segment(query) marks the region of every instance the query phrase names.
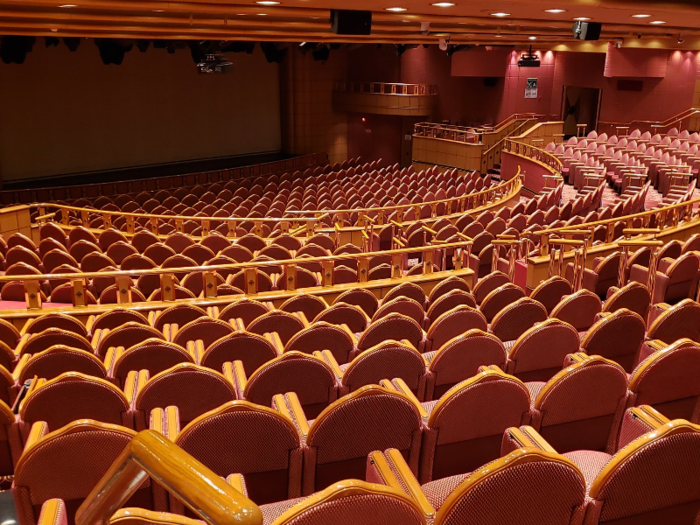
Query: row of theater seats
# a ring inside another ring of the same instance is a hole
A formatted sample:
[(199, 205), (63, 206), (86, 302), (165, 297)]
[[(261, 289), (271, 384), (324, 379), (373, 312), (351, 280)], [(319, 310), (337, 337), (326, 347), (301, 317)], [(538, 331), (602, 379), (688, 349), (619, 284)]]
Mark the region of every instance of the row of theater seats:
[[(695, 452), (700, 444), (700, 427), (681, 419), (670, 420), (646, 404), (618, 414), (618, 434), (606, 452), (578, 443), (567, 452), (531, 426), (517, 423), (489, 436), (489, 447), (480, 446), (482, 455), (471, 468), (466, 461), (458, 473), (427, 481), (422, 477), (417, 450), (440, 449), (439, 439), (448, 428), (426, 429), (421, 408), (390, 381), (383, 381), (384, 387), (370, 387), (353, 395), (353, 403), (345, 401), (342, 414), (324, 413), (308, 427), (292, 424), (294, 395), (279, 396), (272, 410), (234, 402), (223, 406), (182, 430), (160, 418), (177, 415), (175, 408), (153, 411), (153, 428), (173, 437), (176, 443), (261, 506), (264, 524), (330, 523), (350, 514), (354, 523), (390, 523), (491, 524), (512, 522), (531, 524), (668, 523), (692, 525), (700, 507), (700, 486), (695, 475), (700, 462)], [(135, 433), (127, 428), (87, 420), (75, 422), (53, 432), (44, 425), (35, 427), (34, 436), (20, 459), (13, 487), (21, 523), (57, 523), (49, 501), (58, 497), (67, 503), (58, 516), (71, 523), (76, 509)], [(174, 515), (158, 515), (157, 523), (193, 523), (177, 516), (190, 514), (154, 480), (146, 479), (126, 505), (169, 512)], [(248, 472), (252, 458), (264, 464), (265, 472)], [(221, 451), (247, 452), (246, 461), (232, 459)], [(507, 380), (507, 376), (481, 380), (481, 388)], [(198, 427), (207, 425), (219, 434), (198, 435)], [(249, 423), (233, 441), (236, 423)], [(256, 437), (269, 438), (265, 452)], [(369, 431), (369, 427), (384, 427), (381, 436)], [(41, 475), (50, 460), (52, 477)], [(597, 427), (594, 419), (581, 428)], [(156, 514), (144, 513), (140, 517), (155, 519)], [(447, 443), (442, 448), (449, 449), (461, 443)], [(341, 416), (352, 417), (350, 425)], [(360, 433), (364, 440), (353, 441)]]
[[(405, 220), (446, 214), (447, 206), (441, 202), (432, 207), (428, 203), (464, 196), (488, 188), (492, 183), (475, 172), (459, 173), (456, 169), (440, 172), (435, 168), (417, 173), (411, 167), (399, 170), (398, 165), (348, 177), (341, 172), (334, 172), (318, 177), (325, 179), (316, 186), (313, 181), (298, 179), (294, 182), (268, 182), (264, 188), (258, 183), (249, 188), (241, 186), (233, 192), (228, 188), (237, 185), (238, 181), (230, 181), (216, 194), (201, 187), (194, 188), (181, 202), (165, 190), (159, 190), (146, 201), (139, 204), (149, 193), (145, 192), (136, 196), (136, 200), (129, 200), (120, 207), (105, 197), (97, 198), (95, 207), (81, 199), (74, 204), (95, 209), (94, 213), (88, 213), (87, 220), (91, 227), (105, 227), (101, 211), (192, 217), (215, 217), (210, 223), (211, 228), (227, 234), (230, 226), (215, 219), (231, 217), (243, 219), (236, 224), (236, 235), (248, 234), (255, 225), (254, 219), (290, 219), (314, 215), (294, 213), (321, 210), (350, 210), (346, 213), (321, 217), (322, 224), (332, 225), (338, 222), (344, 226), (354, 225), (359, 215), (353, 209), (372, 208), (414, 204), (419, 208), (418, 213), (413, 206), (404, 210)], [(201, 236), (201, 221), (184, 220), (183, 227), (185, 232)], [(159, 232), (167, 234), (175, 230), (176, 219), (158, 219)], [(275, 235), (276, 226), (275, 222), (262, 222), (263, 236)], [(127, 227), (126, 217), (116, 215), (112, 226), (125, 231)], [(71, 220), (69, 215), (69, 224), (83, 224), (83, 218), (76, 213)], [(142, 227), (151, 226), (150, 219), (137, 217), (137, 224)], [(398, 217), (395, 210), (387, 214), (391, 218)], [(368, 213), (375, 217), (377, 211)], [(131, 198), (124, 196), (120, 201)]]
[[(653, 304), (662, 303), (674, 304), (686, 298), (695, 298), (697, 295), (700, 265), (700, 234), (695, 234), (685, 241), (671, 240), (658, 249), (656, 256), (658, 261), (655, 274), (655, 282)], [(620, 270), (622, 255), (619, 251), (604, 257), (595, 258), (591, 269), (585, 268), (583, 276), (583, 287), (603, 298), (607, 297), (613, 287), (633, 282), (637, 282), (646, 285), (649, 281), (649, 268), (652, 250), (648, 247), (642, 247), (631, 253), (625, 264), (624, 282), (620, 282)], [(566, 266), (565, 276), (569, 281), (573, 281), (574, 267), (572, 262)]]
[(628, 183), (626, 175), (648, 177), (651, 182), (662, 194), (667, 195), (679, 184), (674, 181), (672, 175), (683, 173), (687, 174), (689, 179), (696, 178), (700, 167), (700, 140), (697, 133), (690, 134), (686, 131), (673, 135), (671, 130), (667, 136), (653, 135), (647, 132), (628, 137), (608, 136), (604, 133), (599, 135), (594, 131), (585, 138), (572, 137), (564, 144), (549, 143), (545, 149), (561, 159), (564, 165), (564, 173), (575, 187), (583, 187), (585, 173), (597, 171), (613, 182), (616, 187), (624, 191)]

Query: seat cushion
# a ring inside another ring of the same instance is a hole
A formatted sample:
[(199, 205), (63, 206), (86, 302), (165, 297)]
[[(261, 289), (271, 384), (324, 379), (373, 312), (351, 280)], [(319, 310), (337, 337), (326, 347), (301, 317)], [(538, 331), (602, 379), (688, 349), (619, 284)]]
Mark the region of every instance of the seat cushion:
[(602, 469), (612, 457), (611, 455), (603, 452), (580, 450), (562, 454), (575, 463), (581, 470), (586, 481), (587, 491), (589, 490), (592, 483)]
[(469, 476), (469, 474), (463, 474), (445, 478), (427, 483), (421, 487), (431, 505), (432, 505), (434, 509), (438, 510), (447, 498), (457, 486)]

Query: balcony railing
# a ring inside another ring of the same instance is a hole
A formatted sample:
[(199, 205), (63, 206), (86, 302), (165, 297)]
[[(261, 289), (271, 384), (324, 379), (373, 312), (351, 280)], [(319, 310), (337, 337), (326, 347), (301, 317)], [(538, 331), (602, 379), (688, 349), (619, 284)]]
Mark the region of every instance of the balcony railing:
[(387, 83), (381, 82), (358, 82), (336, 81), (334, 84), (334, 91), (348, 93), (361, 93), (404, 96), (434, 96), (438, 94), (437, 85), (425, 84)]

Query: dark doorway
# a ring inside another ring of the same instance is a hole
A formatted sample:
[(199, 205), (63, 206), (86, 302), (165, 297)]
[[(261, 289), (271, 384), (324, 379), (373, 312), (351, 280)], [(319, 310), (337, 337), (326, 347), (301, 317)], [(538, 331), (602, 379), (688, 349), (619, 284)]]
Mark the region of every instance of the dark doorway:
[(415, 124), (426, 120), (426, 117), (413, 117), (405, 116), (401, 118), (401, 167), (408, 167), (412, 165), (412, 137)]
[(594, 88), (585, 88), (574, 86), (564, 86), (562, 110), (562, 119), (564, 122), (564, 133), (566, 137), (575, 136), (579, 133), (579, 125), (586, 124), (586, 133), (596, 129), (600, 110), (601, 90)]

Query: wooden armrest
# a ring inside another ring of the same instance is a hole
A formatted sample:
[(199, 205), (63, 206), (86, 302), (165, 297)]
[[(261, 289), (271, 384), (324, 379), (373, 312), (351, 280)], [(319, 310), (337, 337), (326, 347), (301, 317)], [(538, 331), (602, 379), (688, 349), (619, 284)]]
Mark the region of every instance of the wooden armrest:
[(104, 364), (109, 377), (114, 377), (114, 370), (116, 363), (119, 358), (124, 353), (125, 349), (122, 345), (118, 347), (109, 347), (105, 356)]
[(302, 323), (304, 328), (307, 328), (310, 324), (304, 313), (300, 311), (296, 312), (295, 311), (293, 315), (294, 315), (300, 319)]
[(31, 338), (32, 334), (23, 334), (17, 344), (14, 350), (15, 355), (20, 356), (18, 355), (22, 355), (22, 352), (24, 347), (27, 343), (30, 338)]
[(385, 452), (375, 451), (368, 456), (368, 461), (373, 471), (374, 476), (385, 485), (405, 493), (413, 499), (421, 509), (426, 518), (430, 519), (434, 518), (436, 512), (423, 492), (420, 485), (401, 454), (397, 449), (389, 449)]
[(272, 345), (275, 350), (276, 350), (278, 355), (282, 355), (284, 351), (284, 347), (279, 336), (277, 332), (270, 332), (263, 335)]
[(547, 452), (557, 453), (555, 449), (531, 426), (523, 426), (519, 428), (512, 427), (507, 430), (509, 435), (521, 448), (528, 447), (534, 447)]
[(273, 408), (288, 418), (295, 425), (301, 436), (305, 438), (308, 434), (309, 430), (309, 425), (300, 402), (296, 393), (291, 392), (284, 394), (278, 394), (273, 397), (272, 404)]
[(338, 380), (342, 379), (343, 373), (339, 365), (333, 355), (329, 350), (324, 350), (322, 351), (314, 351), (313, 354), (316, 357), (324, 361), (331, 369), (333, 373)]
[(67, 513), (64, 501), (60, 499), (51, 499), (44, 502), (41, 508), (40, 516), (35, 525), (67, 525)]
[(235, 331), (240, 332), (245, 331), (245, 325), (242, 319), (240, 318), (233, 318), (229, 320), (229, 324), (232, 326)]
[[(347, 324), (343, 324), (339, 326), (350, 336), (350, 337), (353, 343), (353, 346), (357, 347), (356, 346), (358, 342), (358, 339), (353, 332), (352, 332)], [(364, 311), (360, 309), (363, 313), (363, 315), (364, 313), (367, 320), (367, 324), (369, 324), (370, 320), (369, 318)]]
[(44, 436), (49, 433), (48, 423), (43, 421), (38, 421), (33, 423), (23, 449), (25, 451), (27, 450)]
[[(117, 511), (108, 521), (109, 525), (143, 525), (147, 524), (158, 525), (202, 525), (202, 521), (171, 513), (146, 510), (141, 508), (132, 508), (126, 507)], [(46, 524), (44, 525), (66, 525), (65, 524)]]
[(169, 406), (164, 409), (162, 408), (155, 408), (151, 411), (150, 418), (149, 428), (161, 434), (172, 441), (175, 441), (180, 432), (180, 422), (179, 411), (176, 406)]
[(16, 384), (19, 380), (23, 369), (27, 362), (31, 358), (31, 354), (25, 354), (21, 356), (12, 373), (13, 378)]
[(222, 370), (224, 374), (232, 383), (237, 393), (237, 399), (244, 399), (244, 394), (247, 384), (247, 376), (245, 372), (244, 365), (240, 359), (233, 362), (227, 362), (223, 364)]
[(231, 474), (226, 478), (226, 482), (233, 488), (245, 496), (248, 497), (247, 487), (246, 486), (244, 476), (241, 474)]
[(398, 392), (409, 398), (416, 406), (421, 418), (428, 418), (428, 413), (419, 401), (413, 392), (412, 392), (403, 379), (399, 378), (395, 378), (392, 380), (382, 379), (380, 382), (380, 386), (384, 387), (384, 388)]
[(176, 323), (168, 323), (163, 326), (162, 332), (164, 337), (166, 341), (170, 342), (174, 341), (176, 335), (179, 329), (179, 325)]
[(201, 359), (205, 352), (203, 341), (199, 339), (195, 341), (188, 341), (186, 344), (186, 349), (193, 359), (194, 363), (200, 363)]
[(125, 381), (124, 392), (130, 405), (133, 406), (139, 393), (145, 385), (149, 379), (150, 375), (148, 370), (132, 371), (129, 372)]

